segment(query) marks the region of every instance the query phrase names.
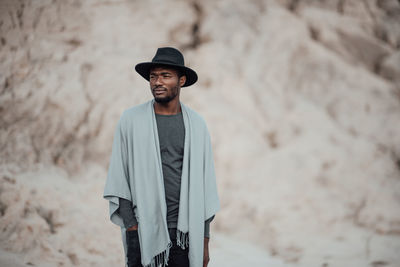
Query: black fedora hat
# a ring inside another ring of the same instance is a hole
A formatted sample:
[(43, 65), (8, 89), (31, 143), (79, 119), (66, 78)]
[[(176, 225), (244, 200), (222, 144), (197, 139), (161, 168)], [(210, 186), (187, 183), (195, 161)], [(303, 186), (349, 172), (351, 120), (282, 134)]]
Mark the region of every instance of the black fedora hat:
[(151, 62), (146, 62), (140, 63), (135, 66), (135, 70), (144, 78), (149, 81), (149, 77), (150, 69), (155, 66), (165, 66), (174, 68), (179, 70), (182, 74), (186, 76), (186, 83), (181, 87), (186, 87), (192, 85), (197, 81), (198, 77), (195, 71), (185, 66), (184, 65), (184, 58), (181, 52), (175, 48), (169, 47), (165, 47), (161, 48), (158, 48), (156, 54), (153, 58)]

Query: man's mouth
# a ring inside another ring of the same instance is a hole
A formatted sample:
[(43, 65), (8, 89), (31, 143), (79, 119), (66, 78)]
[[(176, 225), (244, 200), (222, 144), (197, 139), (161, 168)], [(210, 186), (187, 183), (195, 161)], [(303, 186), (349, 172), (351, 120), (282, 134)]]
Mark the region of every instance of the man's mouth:
[(158, 89), (153, 89), (153, 92), (156, 94), (161, 94), (165, 92), (166, 92), (166, 90), (162, 88), (156, 88)]

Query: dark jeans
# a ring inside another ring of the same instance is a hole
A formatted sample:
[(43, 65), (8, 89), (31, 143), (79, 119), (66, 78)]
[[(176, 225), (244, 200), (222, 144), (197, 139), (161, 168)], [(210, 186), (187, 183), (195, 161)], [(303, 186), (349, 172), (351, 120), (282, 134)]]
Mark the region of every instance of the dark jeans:
[[(189, 267), (188, 251), (189, 249), (187, 248), (184, 250), (180, 248), (180, 247), (176, 245), (176, 228), (171, 228), (173, 229), (169, 229), (169, 233), (171, 241), (172, 241), (173, 245), (170, 249), (168, 264), (168, 267)], [(126, 237), (127, 247), (128, 267), (142, 267), (141, 263), (140, 246), (138, 236), (138, 231), (126, 231)]]

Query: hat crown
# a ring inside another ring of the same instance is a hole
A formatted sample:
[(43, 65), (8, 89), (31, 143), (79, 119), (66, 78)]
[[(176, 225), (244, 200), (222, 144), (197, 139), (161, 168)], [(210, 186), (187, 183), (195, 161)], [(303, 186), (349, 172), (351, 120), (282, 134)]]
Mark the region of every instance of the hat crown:
[(162, 48), (158, 48), (155, 56), (153, 57), (152, 62), (154, 63), (158, 63), (163, 64), (161, 63), (174, 64), (184, 66), (184, 58), (180, 51), (174, 48), (170, 47), (164, 47)]

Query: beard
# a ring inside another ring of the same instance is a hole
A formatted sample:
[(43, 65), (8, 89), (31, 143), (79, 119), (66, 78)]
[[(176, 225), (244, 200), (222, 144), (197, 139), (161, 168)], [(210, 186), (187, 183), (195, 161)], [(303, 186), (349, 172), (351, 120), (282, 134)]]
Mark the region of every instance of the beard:
[[(179, 87), (178, 85), (172, 88), (171, 89), (171, 94), (169, 94), (163, 97), (161, 96), (154, 96), (154, 94), (153, 93), (154, 98), (157, 103), (167, 103), (174, 99), (178, 95)], [(154, 89), (156, 89), (155, 87)]]

